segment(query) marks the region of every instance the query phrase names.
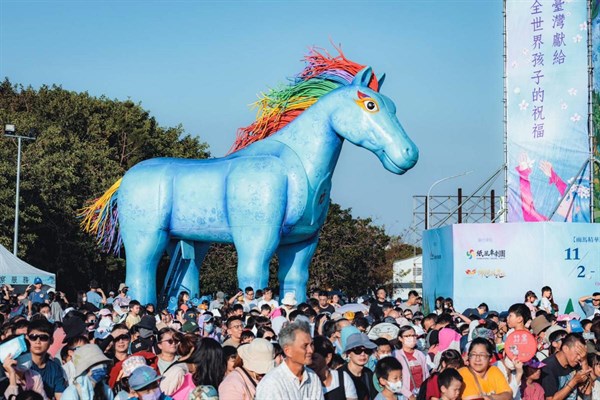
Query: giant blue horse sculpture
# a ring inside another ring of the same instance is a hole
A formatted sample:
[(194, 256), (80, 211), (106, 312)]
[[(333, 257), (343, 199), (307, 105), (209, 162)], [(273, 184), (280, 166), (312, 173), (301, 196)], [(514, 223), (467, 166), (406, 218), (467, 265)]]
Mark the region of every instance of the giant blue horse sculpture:
[[(95, 230), (101, 243), (119, 247), (120, 238), (126, 250), (126, 280), (131, 296), (144, 303), (156, 303), (156, 271), (160, 259), (169, 245), (183, 239), (194, 243), (195, 263), (186, 273), (182, 285), (198, 294), (200, 265), (212, 242), (233, 243), (238, 253), (238, 287), (264, 288), (268, 283), (270, 258), (278, 253), (280, 293), (293, 292), (301, 302), (305, 299), (309, 264), (317, 246), (319, 231), (325, 220), (330, 200), (331, 180), (344, 140), (374, 152), (386, 169), (396, 174), (403, 174), (417, 163), (418, 150), (399, 123), (394, 103), (379, 92), (382, 79), (377, 80), (371, 70), (348, 60), (343, 55), (333, 58), (313, 51), (307, 58), (309, 65), (290, 87), (282, 90), (275, 90), (263, 98), (261, 111), (256, 122), (242, 132), (234, 152), (223, 158), (200, 160), (157, 158), (141, 162), (132, 168), (101, 198), (88, 208), (85, 223), (89, 230)], [(121, 238), (115, 226), (117, 215)]]

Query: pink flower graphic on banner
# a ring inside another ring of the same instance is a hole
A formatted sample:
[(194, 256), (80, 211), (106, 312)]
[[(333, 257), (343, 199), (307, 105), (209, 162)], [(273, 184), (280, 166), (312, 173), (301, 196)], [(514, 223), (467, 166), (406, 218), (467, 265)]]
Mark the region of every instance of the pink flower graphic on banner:
[(577, 89), (573, 88), (570, 88), (568, 91), (568, 92), (570, 96), (574, 96), (577, 95)]
[(511, 64), (511, 66), (513, 69), (517, 67), (518, 65), (517, 61), (513, 61)]
[(527, 109), (529, 105), (529, 103), (528, 103), (524, 100), (522, 100), (522, 101), (519, 105), (520, 110), (523, 111), (527, 110)]
[(573, 114), (574, 115), (570, 117), (571, 121), (575, 122), (579, 122), (581, 120), (581, 116), (577, 113)]
[(573, 42), (576, 43), (580, 43), (582, 41), (583, 37), (579, 34), (577, 34), (577, 35), (573, 37)]
[(587, 30), (587, 22), (582, 22), (584, 23), (579, 24), (580, 31), (584, 31)]
[(561, 104), (561, 108), (562, 110), (566, 110), (568, 107), (567, 103), (563, 102)]
[(522, 53), (524, 55), (528, 55), (529, 51), (527, 48), (523, 48)]

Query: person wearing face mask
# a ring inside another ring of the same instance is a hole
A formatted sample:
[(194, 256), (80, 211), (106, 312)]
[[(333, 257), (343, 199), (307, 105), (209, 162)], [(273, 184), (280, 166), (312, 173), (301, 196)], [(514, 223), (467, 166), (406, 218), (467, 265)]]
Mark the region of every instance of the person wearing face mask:
[(106, 382), (108, 374), (108, 364), (111, 360), (105, 356), (97, 345), (93, 344), (86, 344), (76, 349), (73, 355), (73, 362), (75, 366), (75, 373), (76, 377), (73, 384), (67, 387), (62, 395), (62, 399), (67, 400), (113, 400), (114, 396), (112, 391)]
[(417, 334), (412, 326), (405, 326), (399, 329), (398, 338), (401, 349), (396, 352), (395, 356), (402, 365), (402, 395), (411, 400), (415, 400), (421, 385), (429, 376), (429, 371), (427, 365), (427, 358), (422, 352), (416, 349), (417, 345)]
[(403, 383), (402, 376), (402, 365), (395, 357), (386, 357), (379, 361), (375, 369), (375, 374), (379, 383), (383, 389), (375, 398), (374, 400), (403, 400), (407, 399), (402, 394)]
[(129, 378), (129, 387), (134, 394), (134, 398), (146, 400), (171, 400), (172, 398), (164, 394), (160, 389), (159, 382), (162, 378), (154, 369), (148, 366), (140, 366), (134, 370)]

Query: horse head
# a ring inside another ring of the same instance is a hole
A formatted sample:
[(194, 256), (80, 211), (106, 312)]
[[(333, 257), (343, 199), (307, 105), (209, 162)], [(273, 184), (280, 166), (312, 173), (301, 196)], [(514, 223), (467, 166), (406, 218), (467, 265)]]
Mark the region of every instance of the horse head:
[[(368, 87), (372, 74), (371, 67), (366, 67), (357, 74), (352, 83), (331, 93), (336, 99), (337, 107), (332, 112), (330, 121), (332, 127), (337, 134), (356, 145), (368, 149), (376, 155), (387, 170), (396, 174), (402, 174), (413, 167), (418, 159), (418, 149), (406, 133), (396, 116), (396, 108), (391, 99)], [(379, 78), (379, 90), (383, 80)]]

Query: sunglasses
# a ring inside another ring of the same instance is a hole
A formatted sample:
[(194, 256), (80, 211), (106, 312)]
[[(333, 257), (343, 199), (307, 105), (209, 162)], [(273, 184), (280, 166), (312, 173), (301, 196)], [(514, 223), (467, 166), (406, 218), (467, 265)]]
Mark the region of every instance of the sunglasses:
[(371, 355), (373, 352), (373, 350), (364, 348), (360, 347), (362, 348), (355, 348), (350, 351), (356, 355), (359, 355), (363, 353), (364, 353), (367, 355)]
[(115, 339), (115, 341), (129, 341), (131, 337), (130, 336), (129, 334), (124, 334), (117, 336)]
[(263, 339), (271, 341), (269, 340), (276, 340), (277, 338), (276, 334), (275, 336), (263, 336)]
[(169, 344), (169, 345), (178, 344), (179, 344), (179, 340), (174, 339), (170, 338), (170, 339), (163, 340), (160, 342), (165, 342)]
[(97, 321), (95, 320), (91, 321), (88, 321), (87, 324), (89, 326), (95, 325)]
[(42, 342), (47, 342), (50, 340), (50, 336), (47, 334), (29, 334), (28, 337), (29, 340), (33, 342), (37, 341), (38, 339)]

